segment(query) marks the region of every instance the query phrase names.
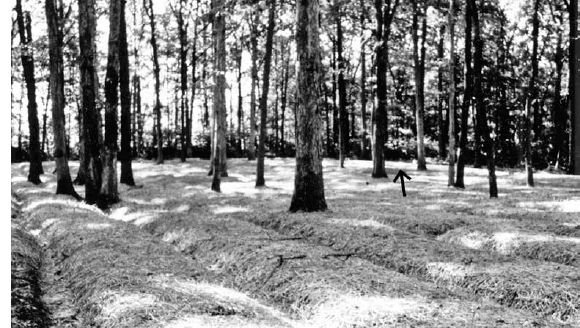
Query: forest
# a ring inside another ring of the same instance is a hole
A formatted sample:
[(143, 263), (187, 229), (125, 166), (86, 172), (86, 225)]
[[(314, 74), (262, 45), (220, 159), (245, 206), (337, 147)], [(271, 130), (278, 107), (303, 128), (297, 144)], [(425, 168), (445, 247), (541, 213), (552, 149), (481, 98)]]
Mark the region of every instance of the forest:
[(17, 327), (490, 327), (571, 327), (580, 324), (580, 142), (580, 66), (577, 0), (299, 0), (11, 0), (11, 90), (12, 326)]

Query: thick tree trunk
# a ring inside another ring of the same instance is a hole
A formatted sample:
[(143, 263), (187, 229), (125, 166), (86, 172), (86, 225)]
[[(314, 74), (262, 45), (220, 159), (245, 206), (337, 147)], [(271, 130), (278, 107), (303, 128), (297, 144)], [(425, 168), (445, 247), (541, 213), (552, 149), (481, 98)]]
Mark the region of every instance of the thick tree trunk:
[(297, 59), (296, 71), (297, 75), (297, 108), (296, 113), (297, 123), (295, 187), (290, 207), (290, 212), (303, 211), (323, 211), (327, 209), (324, 193), (322, 162), (322, 149), (320, 112), (321, 108), (320, 101), (321, 80), (320, 74), (319, 21), (319, 0), (303, 0), (296, 3), (297, 12), (296, 27)]
[(82, 120), (83, 147), (85, 162), (80, 164), (85, 164), (85, 201), (89, 204), (94, 204), (98, 201), (101, 184), (102, 165), (101, 160), (101, 150), (99, 141), (98, 112), (96, 106), (96, 81), (94, 53), (96, 19), (95, 12), (95, 0), (78, 0), (79, 12), (80, 69), (81, 86)]
[(144, 7), (150, 21), (151, 35), (150, 41), (153, 52), (152, 56), (153, 62), (153, 69), (155, 80), (155, 103), (154, 107), (156, 135), (157, 153), (157, 157), (156, 164), (163, 164), (164, 161), (163, 156), (163, 139), (161, 121), (161, 110), (162, 106), (160, 100), (160, 68), (158, 60), (158, 49), (156, 37), (156, 26), (152, 0), (144, 0)]
[(262, 96), (260, 100), (260, 129), (257, 168), (256, 183), (256, 187), (260, 187), (265, 185), (264, 172), (264, 167), (265, 145), (267, 129), (266, 130), (267, 118), (267, 107), (269, 88), (269, 83), (271, 62), (273, 43), (273, 37), (275, 25), (275, 11), (276, 5), (275, 0), (270, 0), (269, 16), (268, 23), (265, 48), (264, 65), (262, 89)]
[(256, 142), (256, 92), (258, 77), (258, 57), (257, 59), (258, 54), (257, 43), (258, 33), (257, 29), (259, 18), (259, 13), (257, 7), (254, 11), (254, 15), (250, 38), (251, 50), (251, 79), (250, 112), (250, 136), (248, 142), (248, 160), (256, 160), (256, 150), (255, 148)]
[[(417, 5), (417, 0), (413, 0), (413, 19), (412, 28), (413, 50), (413, 55), (415, 82), (416, 91), (415, 95), (417, 138), (417, 170), (422, 171), (427, 170), (425, 157), (424, 134), (424, 94), (425, 54), (426, 24), (426, 14), (425, 10), (420, 10)], [(419, 38), (418, 34), (419, 24), (419, 16), (422, 15), (422, 24), (421, 49), (419, 49)]]
[[(455, 89), (455, 19), (454, 14), (455, 10), (454, 5), (454, 0), (450, 0), (448, 20), (450, 40), (449, 61), (449, 114), (448, 112), (449, 132), (448, 167), (448, 186), (454, 186), (455, 170), (455, 163), (456, 161), (455, 154)], [(466, 37), (466, 52), (471, 50), (467, 48), (468, 41)]]
[(339, 114), (339, 157), (340, 167), (344, 169), (344, 162), (348, 152), (349, 136), (349, 122), (347, 108), (347, 104), (346, 83), (344, 75), (345, 65), (343, 55), (343, 37), (341, 15), (340, 7), (337, 0), (335, 0), (336, 11), (336, 21), (337, 37), (336, 48), (338, 64), (338, 80), (337, 84), (338, 88)]
[(575, 72), (575, 74), (569, 74), (569, 97), (568, 101), (570, 122), (569, 151), (569, 172), (580, 176), (580, 147), (578, 146), (580, 143), (580, 131), (578, 131), (578, 122), (580, 115), (580, 109), (579, 98), (576, 93), (577, 92), (578, 74), (579, 67), (578, 60), (576, 57), (576, 51), (579, 43), (578, 39), (578, 0), (570, 0), (569, 5), (569, 21), (570, 29), (569, 38), (570, 42), (569, 53), (569, 72)]
[(29, 142), (29, 173), (27, 179), (34, 184), (41, 184), (40, 176), (43, 172), (42, 161), (40, 149), (38, 111), (37, 110), (34, 64), (32, 45), (31, 22), (30, 14), (26, 13), (26, 25), (21, 4), (21, 0), (17, 0), (16, 8), (17, 14), (17, 21), (21, 44), (21, 59), (23, 70), (24, 79), (26, 83), (28, 106)]
[(387, 82), (388, 48), (388, 44), (390, 33), (390, 27), (397, 9), (399, 2), (398, 0), (387, 0), (383, 7), (383, 0), (375, 0), (377, 27), (375, 33), (377, 43), (376, 50), (376, 80), (377, 85), (376, 89), (377, 105), (373, 115), (374, 116), (373, 129), (373, 166), (372, 177), (377, 178), (387, 177), (384, 162), (384, 146), (387, 136), (387, 126), (388, 122), (387, 111)]
[(459, 152), (457, 162), (457, 177), (454, 185), (459, 188), (465, 188), (464, 179), (464, 168), (466, 164), (466, 157), (468, 138), (468, 127), (469, 109), (472, 101), (473, 83), (472, 54), (472, 20), (474, 8), (472, 0), (466, 0), (465, 19), (465, 77), (464, 82), (465, 90), (461, 114), (461, 131), (459, 143)]
[(45, 8), (47, 21), (49, 44), (50, 85), (51, 91), (53, 131), (54, 135), (54, 154), (56, 167), (57, 183), (56, 193), (70, 195), (80, 200), (80, 196), (75, 192), (70, 174), (66, 149), (65, 121), (64, 108), (65, 104), (64, 87), (63, 54), (62, 50), (63, 44), (62, 21), (62, 17), (57, 9), (56, 0), (45, 0)]
[(99, 199), (99, 207), (106, 207), (119, 201), (117, 182), (117, 154), (118, 148), (117, 144), (118, 138), (117, 108), (118, 104), (119, 72), (120, 64), (119, 59), (120, 37), (120, 31), (122, 8), (122, 0), (111, 0), (109, 6), (109, 29), (108, 54), (105, 84), (105, 132), (103, 156), (103, 164), (102, 181)]
[(126, 0), (120, 0), (120, 16), (119, 20), (120, 24), (119, 37), (119, 80), (121, 108), (121, 149), (119, 155), (119, 159), (121, 162), (121, 168), (120, 183), (131, 186), (135, 186), (132, 169), (132, 158), (131, 139), (133, 134), (131, 127), (131, 102), (130, 81), (129, 60), (126, 27), (125, 8)]
[[(213, 152), (213, 177), (211, 189), (217, 192), (221, 192), (221, 179), (224, 175), (226, 166), (225, 148), (226, 144), (225, 136), (226, 132), (226, 115), (225, 92), (226, 85), (225, 76), (226, 66), (225, 29), (226, 25), (225, 20), (225, 14), (222, 9), (214, 13), (213, 20), (214, 62), (214, 80), (213, 103), (213, 114), (215, 125), (215, 146)], [(212, 0), (212, 8), (222, 8), (224, 5), (224, 0)]]

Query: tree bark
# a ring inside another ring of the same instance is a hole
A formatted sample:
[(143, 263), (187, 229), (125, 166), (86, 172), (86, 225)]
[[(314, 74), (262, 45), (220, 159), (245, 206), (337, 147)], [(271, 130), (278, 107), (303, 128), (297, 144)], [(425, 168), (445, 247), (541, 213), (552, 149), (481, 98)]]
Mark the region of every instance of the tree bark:
[(163, 164), (164, 161), (163, 156), (163, 139), (161, 121), (161, 110), (162, 106), (160, 100), (160, 68), (158, 60), (158, 47), (156, 37), (156, 26), (152, 0), (144, 0), (144, 7), (150, 21), (151, 35), (150, 41), (153, 52), (152, 56), (153, 62), (153, 69), (155, 80), (155, 103), (154, 108), (156, 133), (157, 149), (157, 157), (156, 164)]
[(94, 52), (96, 19), (95, 14), (95, 0), (78, 0), (79, 12), (80, 71), (81, 84), (82, 122), (82, 130), (84, 147), (83, 148), (85, 160), (83, 164), (85, 165), (85, 201), (89, 204), (94, 204), (98, 202), (101, 183), (102, 166), (101, 157), (101, 150), (99, 141), (98, 112), (96, 106), (96, 81)]
[(108, 55), (105, 82), (105, 132), (103, 156), (103, 167), (101, 188), (98, 202), (100, 207), (106, 207), (119, 201), (117, 182), (117, 167), (118, 135), (117, 108), (119, 100), (118, 98), (120, 61), (119, 60), (120, 38), (120, 31), (122, 8), (122, 0), (111, 0), (109, 6), (109, 26)]
[(374, 115), (373, 130), (373, 166), (372, 177), (377, 178), (387, 177), (384, 162), (384, 146), (387, 136), (387, 126), (388, 122), (387, 111), (387, 83), (388, 47), (388, 43), (390, 35), (390, 27), (400, 0), (385, 0), (384, 11), (383, 10), (383, 0), (375, 0), (377, 27), (375, 33), (377, 43), (376, 50), (376, 64), (377, 85), (376, 89), (377, 105)]
[[(454, 186), (455, 168), (455, 105), (455, 39), (455, 13), (454, 0), (449, 0), (449, 8), (448, 19), (450, 43), (449, 58), (449, 114), (448, 112), (449, 132), (448, 167), (448, 186)], [(466, 36), (466, 54), (470, 49), (470, 45), (468, 48), (468, 39)]]
[(17, 16), (17, 21), (21, 44), (21, 59), (23, 70), (24, 79), (26, 83), (28, 106), (29, 142), (29, 171), (27, 180), (37, 185), (41, 183), (40, 175), (43, 173), (42, 160), (40, 150), (38, 110), (37, 111), (36, 92), (33, 51), (32, 45), (31, 22), (30, 14), (26, 13), (26, 24), (21, 4), (21, 0), (17, 0), (16, 6)]
[(283, 86), (281, 98), (281, 118), (280, 116), (281, 121), (280, 130), (281, 138), (280, 142), (282, 155), (284, 156), (286, 149), (285, 142), (286, 144), (285, 137), (285, 115), (287, 103), (287, 96), (289, 76), (289, 70), (290, 56), (287, 56), (286, 59), (284, 69)]
[[(438, 67), (438, 106), (437, 110), (438, 132), (438, 139), (439, 159), (444, 159), (446, 156), (446, 138), (445, 140), (446, 132), (446, 122), (445, 117), (443, 113), (445, 100), (443, 86), (444, 72), (444, 68), (442, 65)], [(444, 59), (444, 47), (445, 31), (446, 27), (443, 23), (439, 28), (439, 40), (437, 48), (437, 55), (439, 60), (443, 63)]]
[(454, 185), (459, 188), (465, 188), (464, 179), (464, 169), (466, 162), (466, 155), (468, 139), (468, 125), (469, 109), (472, 101), (473, 81), (472, 56), (472, 23), (473, 11), (474, 9), (472, 0), (467, 0), (465, 10), (465, 72), (464, 87), (465, 91), (464, 96), (461, 114), (461, 131), (459, 143), (459, 149), (457, 163), (457, 178)]
[(225, 40), (225, 24), (224, 0), (212, 0), (212, 11), (216, 11), (213, 15), (213, 26), (214, 56), (214, 69), (213, 112), (215, 127), (215, 146), (213, 152), (213, 177), (211, 189), (217, 192), (221, 192), (221, 179), (224, 175), (226, 166), (225, 148), (226, 144), (225, 136), (226, 130), (226, 114), (225, 93), (226, 83), (225, 78), (226, 64), (225, 59), (226, 55)]
[(49, 42), (50, 87), (51, 91), (52, 111), (54, 150), (54, 155), (56, 167), (57, 183), (56, 193), (70, 195), (77, 199), (80, 199), (73, 186), (68, 164), (68, 157), (66, 149), (65, 120), (64, 108), (65, 104), (64, 90), (63, 47), (62, 16), (57, 9), (56, 0), (46, 0), (45, 5)]
[(262, 89), (262, 96), (260, 100), (260, 129), (259, 142), (257, 166), (256, 187), (261, 187), (265, 185), (264, 172), (264, 167), (265, 145), (267, 129), (267, 108), (269, 88), (269, 83), (271, 62), (273, 43), (273, 37), (275, 25), (275, 11), (276, 5), (275, 0), (270, 0), (270, 6), (265, 48), (264, 65)]
[(132, 166), (132, 157), (131, 140), (133, 135), (131, 125), (131, 102), (130, 81), (129, 60), (126, 27), (126, 18), (125, 16), (126, 0), (121, 0), (119, 18), (120, 25), (119, 36), (119, 79), (121, 110), (121, 149), (119, 155), (119, 159), (121, 162), (121, 169), (120, 182), (129, 186), (134, 186), (135, 182), (133, 177)]
[(241, 154), (242, 152), (242, 145), (243, 133), (242, 135), (243, 127), (243, 108), (242, 85), (242, 56), (243, 50), (241, 42), (240, 44), (239, 52), (236, 59), (238, 68), (237, 80), (238, 88), (238, 93), (237, 98), (238, 96), (237, 121), (237, 143), (238, 153)]
[(177, 19), (179, 35), (180, 52), (180, 92), (181, 90), (180, 99), (181, 123), (181, 135), (180, 139), (181, 147), (181, 151), (180, 155), (181, 162), (185, 162), (187, 153), (186, 146), (187, 148), (187, 131), (186, 116), (189, 111), (188, 107), (187, 91), (188, 87), (187, 82), (188, 77), (187, 74), (187, 58), (188, 48), (187, 31), (188, 25), (185, 21), (184, 14), (185, 0), (179, 0), (179, 9), (177, 15)]
[(580, 108), (579, 99), (576, 94), (577, 90), (578, 74), (579, 67), (578, 60), (576, 57), (576, 52), (578, 45), (578, 0), (570, 0), (569, 5), (569, 21), (570, 29), (569, 38), (570, 42), (569, 53), (569, 72), (574, 72), (574, 74), (569, 74), (569, 97), (568, 101), (571, 132), (570, 131), (569, 144), (569, 172), (580, 175), (580, 147), (577, 146), (580, 144), (580, 133), (578, 130), (578, 121), (580, 114)]
[(534, 5), (532, 36), (532, 56), (531, 60), (532, 64), (532, 75), (529, 83), (526, 103), (524, 122), (525, 129), (524, 136), (525, 165), (527, 176), (527, 184), (530, 188), (534, 186), (533, 171), (532, 148), (532, 143), (533, 139), (532, 134), (533, 126), (536, 124), (533, 121), (536, 115), (538, 103), (536, 85), (536, 80), (538, 76), (538, 47), (539, 25), (539, 12), (540, 0), (535, 0)]
[[(427, 170), (425, 157), (424, 134), (424, 86), (425, 64), (425, 54), (426, 24), (426, 10), (420, 10), (417, 4), (417, 0), (413, 0), (413, 19), (412, 28), (413, 50), (413, 55), (414, 69), (416, 93), (415, 93), (417, 138), (417, 168), (419, 171), (423, 171)], [(419, 38), (418, 34), (419, 24), (419, 16), (422, 16), (422, 24), (421, 49), (419, 49)]]
[(349, 121), (347, 109), (347, 104), (346, 83), (344, 75), (345, 65), (343, 55), (343, 38), (341, 14), (340, 6), (337, 0), (335, 0), (336, 14), (336, 19), (337, 39), (336, 46), (338, 65), (338, 80), (337, 87), (338, 85), (339, 114), (339, 157), (340, 167), (344, 169), (344, 162), (348, 152), (349, 136)]
[(365, 49), (366, 45), (366, 40), (363, 40), (365, 29), (365, 15), (366, 13), (364, 0), (360, 0), (361, 12), (360, 18), (361, 30), (361, 47), (360, 51), (361, 55), (361, 77), (360, 81), (361, 85), (361, 120), (362, 124), (361, 139), (361, 159), (368, 159), (368, 145), (367, 138), (368, 134), (367, 119), (367, 113), (366, 109), (367, 105), (366, 74), (366, 53)]
[(294, 191), (290, 207), (290, 212), (305, 211), (309, 212), (326, 210), (327, 206), (324, 195), (324, 189), (322, 163), (322, 148), (320, 112), (322, 107), (320, 103), (320, 75), (319, 20), (319, 0), (303, 0), (296, 3), (297, 12), (296, 27), (297, 61), (296, 69), (297, 75), (297, 108), (296, 112), (297, 124), (296, 166)]
[(255, 150), (256, 138), (256, 91), (258, 76), (257, 58), (258, 54), (257, 43), (258, 33), (257, 29), (259, 18), (259, 13), (257, 7), (254, 10), (254, 16), (252, 24), (250, 40), (251, 48), (251, 79), (250, 112), (250, 136), (248, 142), (248, 160), (256, 160), (256, 148)]

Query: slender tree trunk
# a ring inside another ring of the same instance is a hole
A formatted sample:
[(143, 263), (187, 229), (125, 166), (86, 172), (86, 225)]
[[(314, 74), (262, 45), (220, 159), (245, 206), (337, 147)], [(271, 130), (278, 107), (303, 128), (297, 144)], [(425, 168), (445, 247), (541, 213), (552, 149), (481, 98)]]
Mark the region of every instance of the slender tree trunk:
[(286, 59), (284, 69), (283, 85), (284, 85), (282, 92), (281, 101), (281, 123), (280, 127), (281, 141), (280, 140), (281, 150), (282, 154), (285, 155), (286, 148), (285, 147), (285, 114), (287, 103), (287, 96), (289, 76), (289, 70), (290, 56), (287, 56)]
[[(225, 172), (221, 172), (226, 166), (225, 149), (220, 149), (226, 145), (225, 137), (226, 131), (226, 115), (225, 93), (226, 83), (225, 78), (226, 64), (225, 59), (226, 55), (225, 38), (225, 30), (226, 26), (224, 10), (218, 10), (213, 16), (213, 32), (214, 50), (214, 86), (213, 113), (215, 125), (215, 146), (213, 152), (213, 177), (211, 189), (217, 192), (221, 192), (221, 178)], [(212, 0), (212, 9), (224, 7), (224, 0)]]
[(82, 105), (82, 130), (84, 147), (82, 148), (84, 152), (85, 161), (80, 164), (85, 164), (85, 201), (89, 204), (94, 204), (98, 201), (101, 184), (102, 173), (101, 152), (99, 140), (98, 120), (97, 117), (99, 114), (96, 107), (96, 81), (94, 53), (96, 17), (95, 14), (95, 0), (78, 0), (79, 12), (80, 70)]
[(237, 143), (238, 153), (241, 154), (242, 152), (242, 143), (243, 135), (242, 133), (243, 129), (242, 124), (243, 126), (243, 108), (242, 85), (242, 55), (243, 51), (242, 44), (240, 44), (239, 54), (237, 54), (237, 58), (238, 73), (237, 77), (238, 91), (238, 96), (237, 125)]
[(338, 91), (337, 82), (337, 73), (336, 45), (336, 41), (333, 40), (332, 53), (332, 69), (333, 73), (332, 76), (332, 107), (333, 127), (332, 150), (333, 156), (340, 156), (337, 152), (337, 147), (340, 147), (339, 138), (339, 108), (337, 105), (337, 89)]
[(108, 52), (107, 66), (105, 82), (105, 98), (106, 102), (105, 111), (105, 134), (103, 156), (103, 162), (102, 183), (99, 198), (99, 207), (106, 207), (119, 201), (117, 182), (117, 157), (118, 145), (117, 147), (118, 137), (117, 109), (118, 103), (119, 74), (120, 64), (119, 60), (120, 38), (120, 31), (123, 0), (111, 0), (109, 6), (109, 29)]
[[(439, 93), (437, 102), (438, 102), (437, 114), (438, 130), (438, 139), (439, 159), (444, 159), (446, 156), (446, 141), (445, 137), (447, 132), (445, 118), (443, 114), (444, 106), (445, 101), (443, 85), (444, 73), (444, 69), (443, 64), (438, 69), (438, 93)], [(444, 23), (439, 28), (439, 40), (437, 48), (437, 55), (441, 63), (443, 63), (444, 59), (444, 47), (445, 31), (446, 27)]]
[(574, 74), (569, 74), (569, 97), (568, 101), (570, 122), (569, 153), (569, 172), (580, 175), (580, 147), (577, 146), (580, 144), (580, 133), (578, 130), (578, 120), (580, 116), (580, 109), (579, 98), (576, 94), (577, 90), (578, 74), (578, 60), (576, 57), (576, 52), (578, 45), (578, 0), (570, 0), (569, 5), (569, 21), (570, 29), (569, 38), (570, 42), (569, 53), (569, 72), (577, 72)]
[[(413, 0), (413, 20), (412, 27), (413, 49), (413, 55), (416, 91), (415, 95), (416, 111), (417, 143), (417, 170), (422, 171), (427, 170), (425, 157), (424, 134), (424, 80), (425, 50), (426, 28), (426, 13), (419, 9), (417, 5), (417, 0)], [(421, 48), (419, 51), (419, 38), (418, 34), (419, 24), (419, 16), (422, 15), (422, 36)]]
[(254, 15), (250, 38), (251, 50), (251, 73), (250, 118), (250, 136), (248, 144), (248, 160), (256, 160), (256, 152), (255, 148), (256, 140), (256, 91), (258, 76), (258, 57), (257, 41), (258, 33), (257, 29), (259, 18), (259, 13), (257, 7), (254, 11)]
[(361, 120), (362, 124), (361, 139), (361, 158), (366, 160), (369, 156), (367, 151), (368, 147), (367, 137), (368, 135), (367, 118), (367, 112), (366, 110), (367, 104), (366, 67), (366, 40), (363, 40), (365, 31), (366, 30), (365, 23), (365, 19), (366, 11), (365, 4), (364, 0), (360, 1), (361, 12), (360, 16), (361, 32), (361, 47), (360, 51), (361, 55), (361, 81), (360, 79), (361, 87)]
[(42, 143), (41, 148), (42, 154), (44, 154), (48, 153), (47, 135), (47, 131), (48, 111), (48, 106), (50, 98), (50, 92), (51, 88), (49, 86), (47, 93), (45, 108), (45, 110), (43, 116), (42, 138)]
[(120, 182), (130, 186), (135, 186), (132, 169), (132, 159), (131, 138), (133, 134), (131, 127), (131, 102), (130, 81), (129, 60), (127, 39), (125, 10), (126, 0), (120, 0), (120, 10), (119, 51), (119, 80), (121, 108), (121, 149), (119, 155), (119, 159), (121, 162), (121, 169)]
[(323, 211), (327, 209), (324, 193), (324, 188), (322, 164), (322, 148), (320, 111), (322, 107), (320, 103), (320, 73), (319, 22), (319, 0), (303, 0), (296, 3), (297, 12), (296, 27), (297, 59), (297, 109), (296, 113), (297, 123), (295, 187), (290, 207), (290, 212), (303, 211)]
[(43, 172), (42, 161), (40, 150), (38, 113), (37, 109), (35, 80), (33, 50), (31, 44), (32, 40), (31, 27), (31, 20), (29, 12), (26, 15), (26, 25), (24, 15), (22, 11), (21, 0), (17, 0), (16, 8), (17, 14), (17, 21), (21, 44), (21, 59), (23, 70), (24, 80), (26, 81), (26, 85), (28, 104), (29, 143), (29, 159), (30, 163), (29, 168), (28, 181), (37, 184), (41, 184), (40, 176)]
[(464, 169), (466, 162), (466, 155), (468, 139), (468, 125), (469, 109), (472, 101), (473, 81), (472, 56), (472, 32), (473, 2), (472, 0), (466, 0), (465, 19), (465, 78), (464, 80), (465, 90), (461, 114), (461, 131), (459, 143), (459, 152), (457, 162), (457, 178), (454, 185), (459, 188), (465, 188), (464, 179)]
[(269, 16), (265, 48), (264, 65), (262, 89), (262, 96), (260, 100), (260, 116), (261, 120), (260, 125), (259, 146), (258, 151), (257, 172), (256, 181), (256, 187), (260, 187), (265, 185), (264, 172), (264, 160), (265, 150), (267, 115), (267, 107), (269, 88), (269, 82), (271, 62), (273, 43), (273, 37), (275, 25), (275, 11), (276, 5), (275, 0), (270, 0)]
[[(552, 141), (553, 146), (552, 161), (557, 169), (560, 164), (560, 160), (563, 149), (564, 133), (566, 129), (566, 114), (562, 105), (561, 89), (564, 61), (564, 50), (562, 45), (563, 41), (562, 31), (559, 31), (557, 38), (556, 52), (554, 58), (556, 70), (556, 76), (554, 88), (554, 96), (552, 108), (552, 115), (553, 125), (552, 132), (553, 136)], [(559, 24), (563, 23), (562, 17), (560, 16)]]
[(194, 38), (192, 44), (191, 70), (192, 79), (191, 88), (191, 97), (189, 110), (188, 114), (187, 125), (187, 150), (188, 156), (193, 156), (192, 151), (192, 135), (193, 123), (192, 125), (194, 103), (196, 94), (197, 80), (196, 72), (198, 56), (197, 53), (197, 45), (198, 33), (197, 18), (194, 23)]
[(152, 0), (144, 0), (144, 7), (150, 21), (151, 35), (150, 41), (153, 52), (153, 69), (155, 80), (155, 103), (154, 108), (156, 133), (157, 153), (157, 157), (156, 164), (163, 164), (164, 161), (163, 156), (163, 139), (161, 121), (161, 110), (162, 106), (160, 100), (160, 68), (158, 60), (158, 47), (156, 37), (156, 26)]
[[(449, 0), (449, 8), (448, 19), (450, 43), (449, 58), (449, 114), (448, 118), (449, 126), (449, 130), (448, 169), (448, 186), (454, 186), (455, 168), (455, 122), (455, 47), (455, 13), (454, 0)], [(466, 36), (466, 52), (471, 49), (467, 45), (468, 40)]]
[(540, 0), (535, 0), (534, 5), (532, 36), (532, 74), (529, 85), (525, 111), (525, 133), (524, 138), (525, 160), (525, 166), (527, 174), (527, 184), (530, 188), (534, 186), (533, 172), (532, 149), (531, 144), (533, 140), (532, 133), (532, 128), (535, 124), (533, 120), (537, 111), (538, 95), (536, 88), (536, 81), (538, 74), (538, 47), (539, 25), (539, 12)]
[(81, 199), (74, 189), (69, 169), (66, 148), (65, 123), (64, 106), (65, 106), (64, 87), (63, 56), (62, 50), (63, 46), (62, 16), (57, 9), (56, 0), (45, 0), (45, 7), (47, 22), (49, 42), (49, 51), (50, 81), (52, 108), (52, 115), (54, 139), (54, 154), (56, 166), (57, 182), (57, 186), (56, 193), (70, 195), (77, 199)]
[(181, 150), (180, 155), (181, 162), (185, 162), (187, 153), (187, 128), (186, 117), (189, 110), (187, 107), (188, 103), (187, 92), (188, 87), (187, 82), (188, 78), (187, 73), (187, 58), (188, 48), (187, 31), (188, 25), (185, 21), (184, 12), (185, 0), (179, 0), (179, 8), (177, 16), (180, 50), (180, 75), (181, 83), (180, 92), (181, 90), (180, 99), (181, 123), (181, 138), (180, 136)]
[(337, 39), (336, 46), (338, 65), (338, 75), (339, 115), (339, 155), (340, 167), (344, 169), (344, 162), (348, 152), (349, 136), (349, 122), (347, 109), (346, 104), (347, 106), (346, 82), (344, 76), (345, 65), (343, 55), (343, 37), (341, 15), (340, 7), (337, 0), (335, 0), (336, 11), (336, 19)]

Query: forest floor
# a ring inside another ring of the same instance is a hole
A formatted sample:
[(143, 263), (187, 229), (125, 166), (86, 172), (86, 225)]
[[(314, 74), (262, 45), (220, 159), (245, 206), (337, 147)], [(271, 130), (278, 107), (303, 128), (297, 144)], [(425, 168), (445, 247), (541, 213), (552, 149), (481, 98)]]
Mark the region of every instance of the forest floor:
[[(335, 160), (324, 160), (325, 194), (329, 210), (322, 213), (288, 213), (293, 187), (294, 159), (267, 159), (266, 164), (266, 188), (255, 189), (255, 162), (239, 159), (228, 159), (229, 177), (222, 179), (222, 193), (211, 192), (208, 160), (190, 159), (184, 164), (175, 159), (159, 166), (147, 161), (132, 163), (137, 187), (119, 186), (121, 201), (106, 213), (67, 197), (54, 195), (55, 181), (53, 174), (42, 175), (43, 184), (38, 187), (26, 182), (28, 163), (12, 164), (12, 270), (13, 326), (100, 327), (357, 327), (380, 326), (409, 327), (576, 327), (580, 325), (580, 177), (536, 172), (536, 188), (525, 187), (525, 175), (517, 171), (498, 171), (499, 199), (488, 199), (486, 169), (466, 169), (466, 190), (447, 188), (447, 166), (430, 163), (426, 172), (417, 172), (413, 163), (386, 162), (389, 179), (370, 179), (371, 162), (351, 160), (341, 170)], [(400, 168), (413, 178), (406, 182), (407, 197), (402, 196), (400, 184), (392, 181)], [(53, 171), (53, 163), (44, 163), (45, 172)], [(72, 163), (71, 168), (74, 177), (79, 163)]]

